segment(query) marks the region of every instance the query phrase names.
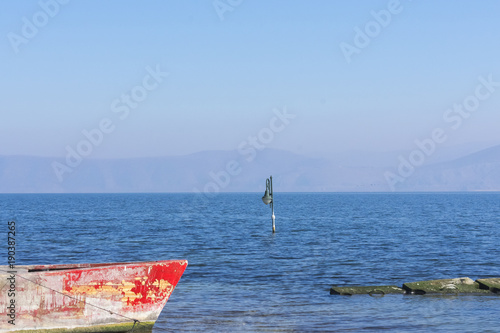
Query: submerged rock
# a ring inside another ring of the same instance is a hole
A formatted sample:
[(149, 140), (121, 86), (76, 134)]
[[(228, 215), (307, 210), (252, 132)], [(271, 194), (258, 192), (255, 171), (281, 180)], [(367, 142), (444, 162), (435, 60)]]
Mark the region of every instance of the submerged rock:
[(416, 294), (426, 294), (430, 293), (445, 294), (478, 293), (489, 293), (489, 290), (481, 289), (479, 284), (473, 280), (467, 277), (463, 277), (461, 278), (436, 280), (422, 281), (407, 283), (403, 284), (403, 288), (407, 293)]
[(369, 286), (347, 287), (339, 287), (333, 286), (330, 290), (330, 295), (349, 295), (347, 296), (358, 294), (367, 294), (373, 296), (379, 296), (387, 294), (404, 294), (405, 292), (404, 290), (396, 286)]
[(491, 278), (487, 279), (479, 279), (475, 281), (479, 284), (480, 288), (484, 289), (489, 290), (494, 293), (500, 294), (500, 278)]

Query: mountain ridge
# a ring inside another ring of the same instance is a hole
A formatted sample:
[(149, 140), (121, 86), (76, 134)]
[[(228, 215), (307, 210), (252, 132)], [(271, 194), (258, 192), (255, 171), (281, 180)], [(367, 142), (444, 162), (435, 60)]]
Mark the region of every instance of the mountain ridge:
[[(236, 150), (201, 151), (186, 155), (155, 157), (104, 159), (84, 159), (79, 165), (64, 173), (60, 182), (53, 167), (54, 161), (65, 166), (65, 158), (38, 157), (18, 155), (0, 156), (0, 193), (80, 193), (177, 192), (246, 192), (261, 191), (264, 187), (264, 180), (272, 174), (275, 188), (285, 192), (387, 192), (391, 190), (384, 176), (387, 171), (394, 171), (395, 167), (384, 167), (380, 161), (372, 165), (368, 159), (364, 167), (360, 162), (353, 166), (326, 158), (305, 156), (288, 151), (267, 148), (252, 154), (243, 154)], [(448, 161), (416, 167), (414, 173), (395, 187), (395, 191), (485, 191), (500, 190), (500, 144)]]

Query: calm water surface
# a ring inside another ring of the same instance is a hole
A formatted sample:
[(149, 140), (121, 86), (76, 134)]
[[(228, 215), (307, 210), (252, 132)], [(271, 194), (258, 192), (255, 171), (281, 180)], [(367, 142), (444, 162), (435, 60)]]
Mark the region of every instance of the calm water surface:
[(403, 295), (379, 297), (361, 296), (331, 296), (328, 291), (332, 285), (362, 285), (401, 284), (412, 281), (469, 276), (473, 279), (500, 276), (500, 193), (443, 194), (275, 194), (276, 234), (271, 233), (270, 209), (261, 202), (261, 194), (218, 194), (207, 200), (194, 194), (91, 194), (46, 195), (0, 194), (0, 213), (3, 221), (16, 218), (18, 235), (18, 264), (29, 264), (138, 261), (173, 259), (189, 259), (189, 266), (158, 320), (154, 331), (246, 332), (251, 331), (332, 331), (336, 332), (375, 331), (500, 332), (500, 296), (448, 296), (444, 297)]

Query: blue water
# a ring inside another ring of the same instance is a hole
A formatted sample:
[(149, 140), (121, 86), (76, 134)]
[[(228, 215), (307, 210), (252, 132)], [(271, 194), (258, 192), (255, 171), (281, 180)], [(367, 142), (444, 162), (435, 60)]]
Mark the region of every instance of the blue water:
[(500, 332), (500, 296), (446, 296), (388, 295), (384, 297), (328, 295), (331, 285), (396, 285), (419, 280), (464, 277), (479, 278), (500, 277), (500, 193), (436, 194), (275, 194), (276, 234), (271, 233), (270, 209), (261, 202), (261, 194), (245, 193), (241, 194), (220, 194), (208, 199), (196, 194), (69, 194), (65, 195), (13, 194), (0, 195), (0, 212), (2, 221), (13, 219), (17, 220), (18, 264), (44, 264), (96, 262), (141, 261), (171, 259), (189, 259), (189, 265), (156, 324), (155, 331), (245, 332), (254, 331), (332, 331), (336, 332), (385, 331)]

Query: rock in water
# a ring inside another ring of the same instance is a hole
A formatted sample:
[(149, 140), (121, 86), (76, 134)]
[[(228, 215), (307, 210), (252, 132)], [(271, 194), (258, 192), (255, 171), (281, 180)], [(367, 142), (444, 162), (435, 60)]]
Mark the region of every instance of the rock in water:
[(403, 288), (407, 293), (416, 294), (426, 294), (430, 293), (439, 294), (451, 294), (474, 293), (489, 293), (488, 290), (481, 289), (479, 283), (475, 282), (471, 279), (467, 277), (462, 277), (464, 278), (447, 279), (423, 281), (407, 283), (403, 284)]

